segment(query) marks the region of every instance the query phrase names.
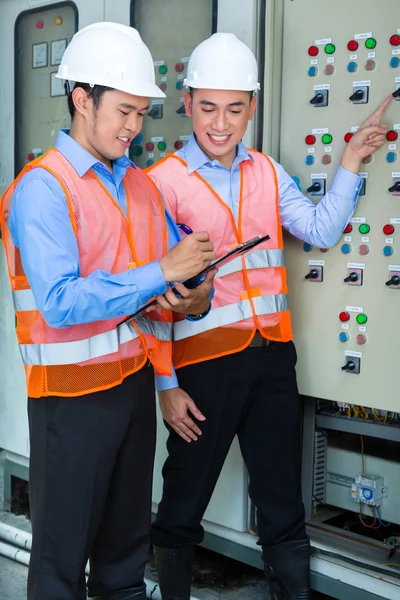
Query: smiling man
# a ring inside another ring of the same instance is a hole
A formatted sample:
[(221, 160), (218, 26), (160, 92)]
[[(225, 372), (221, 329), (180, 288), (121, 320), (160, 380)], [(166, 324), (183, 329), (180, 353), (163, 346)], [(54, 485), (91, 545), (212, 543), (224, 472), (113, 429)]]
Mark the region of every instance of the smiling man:
[(385, 127), (380, 124), (381, 117), (392, 98), (387, 98), (375, 113), (363, 124), (347, 146), (331, 188), (317, 207), (302, 194), (282, 166), (263, 154), (249, 150), (240, 142), (256, 108), (255, 93), (259, 88), (256, 60), (250, 49), (232, 34), (216, 33), (196, 48), (189, 60), (186, 85), (189, 89), (184, 98), (187, 115), (192, 118), (194, 133), (185, 147), (147, 171), (162, 192), (168, 209), (176, 220), (196, 229), (207, 227), (218, 257), (237, 243), (260, 234), (270, 234), (270, 240), (247, 258), (244, 265), (241, 259), (220, 270), (216, 279), (212, 310), (202, 321), (179, 321), (174, 326), (174, 363), (178, 375), (158, 380), (161, 410), (170, 430), (167, 446), (169, 454), (163, 469), (164, 483), (163, 495), (153, 527), (156, 561), (163, 600), (189, 600), (193, 549), (203, 538), (202, 520), (233, 439), (237, 435), (250, 478), (249, 493), (258, 510), (258, 531), (265, 567), (268, 600), (305, 600), (311, 597), (309, 578), (309, 542), (306, 536), (300, 482), (300, 404), (295, 374), (296, 352), (292, 339), (283, 252), (282, 227), (316, 247), (329, 247), (335, 244), (355, 209), (361, 184), (358, 173), (362, 159), (384, 144)]
[(171, 299), (175, 311), (204, 314), (210, 305), (211, 277), (194, 291), (184, 290), (184, 297), (179, 300), (167, 286), (197, 274), (215, 257), (207, 232), (194, 233), (181, 241), (176, 227), (164, 210), (160, 194), (150, 179), (127, 158), (124, 153), (140, 130), (151, 97), (165, 97), (156, 85), (152, 56), (134, 28), (106, 22), (91, 25), (76, 33), (65, 53), (57, 75), (67, 82), (68, 103), (72, 121), (71, 131), (60, 131), (54, 148), (27, 166), (2, 197), (1, 210), (3, 235), (17, 319), (17, 335), (26, 372), (31, 453), (30, 458), (30, 496), (33, 538), (28, 580), (28, 600), (85, 600), (85, 566), (90, 556), (89, 597), (117, 600), (145, 599), (144, 570), (149, 544), (150, 510), (155, 437), (154, 369), (157, 374), (171, 374), (171, 311), (162, 309), (120, 326), (125, 316), (134, 313), (153, 297), (162, 295), (161, 302)]

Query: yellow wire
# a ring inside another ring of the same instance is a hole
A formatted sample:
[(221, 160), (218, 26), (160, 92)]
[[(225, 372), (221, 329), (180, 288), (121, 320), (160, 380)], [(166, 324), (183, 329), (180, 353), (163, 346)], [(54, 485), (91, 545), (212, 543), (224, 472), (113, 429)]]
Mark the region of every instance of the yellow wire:
[(388, 567), (393, 567), (391, 566), (398, 567), (400, 568), (400, 564), (398, 563), (386, 563), (384, 564), (379, 565), (381, 566)]

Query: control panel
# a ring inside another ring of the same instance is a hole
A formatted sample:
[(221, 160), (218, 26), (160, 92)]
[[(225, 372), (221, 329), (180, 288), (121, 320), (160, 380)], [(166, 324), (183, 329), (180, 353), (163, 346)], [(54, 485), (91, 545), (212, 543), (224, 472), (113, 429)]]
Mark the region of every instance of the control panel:
[(398, 411), (400, 405), (394, 383), (399, 364), (400, 308), (400, 15), (397, 0), (386, 0), (384, 11), (379, 0), (355, 0), (349, 4), (344, 0), (310, 0), (306, 3), (296, 1), (284, 2), (284, 23), (280, 161), (296, 182), (304, 194), (317, 204), (329, 189), (339, 166), (342, 153), (361, 123), (373, 112), (389, 93), (399, 90), (383, 119), (388, 127), (384, 147), (364, 160), (361, 169), (362, 185), (355, 213), (344, 226), (340, 241), (331, 249), (313, 247), (287, 234), (285, 244), (288, 273), (289, 299), (298, 354), (298, 380), (301, 393), (313, 397)]
[(191, 52), (199, 43), (211, 35), (212, 31), (213, 0), (187, 0), (183, 3), (179, 0), (170, 0), (166, 2), (150, 2), (146, 0), (136, 0), (134, 4), (133, 26), (139, 30), (144, 41), (149, 47), (153, 57), (157, 84), (168, 96), (164, 99), (150, 99), (150, 108), (144, 120), (142, 132), (135, 138), (130, 149), (130, 158), (141, 168), (149, 167), (169, 153), (173, 153), (183, 147), (189, 138), (192, 130), (191, 119), (187, 118), (182, 96), (186, 90), (183, 85)]
[(62, 128), (69, 128), (70, 121), (63, 81), (55, 77), (65, 49), (77, 29), (77, 13), (71, 5), (62, 5), (55, 8), (46, 6), (43, 10), (24, 13), (18, 18), (15, 31), (16, 89), (15, 103), (16, 125), (16, 161), (15, 168), (16, 174), (29, 162), (46, 152), (56, 141), (58, 130)]

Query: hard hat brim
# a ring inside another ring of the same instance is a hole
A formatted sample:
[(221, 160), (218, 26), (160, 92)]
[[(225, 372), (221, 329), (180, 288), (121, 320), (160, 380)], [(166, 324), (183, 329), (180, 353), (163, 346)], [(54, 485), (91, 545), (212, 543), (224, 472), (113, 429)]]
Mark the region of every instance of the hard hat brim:
[(76, 74), (68, 74), (67, 78), (65, 74), (61, 75), (57, 73), (55, 76), (56, 78), (71, 81), (80, 81), (83, 83), (87, 83), (91, 84), (104, 86), (136, 96), (154, 98), (166, 98), (166, 94), (155, 84), (149, 83), (145, 84), (141, 82), (139, 87), (137, 88), (133, 85), (124, 85), (123, 83), (119, 83), (116, 85), (112, 85), (110, 81), (81, 81), (81, 79), (76, 77)]

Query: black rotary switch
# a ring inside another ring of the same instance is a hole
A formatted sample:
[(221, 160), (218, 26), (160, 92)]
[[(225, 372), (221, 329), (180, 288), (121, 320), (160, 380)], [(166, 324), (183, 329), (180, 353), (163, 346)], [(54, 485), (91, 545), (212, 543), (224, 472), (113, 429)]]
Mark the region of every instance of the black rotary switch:
[(305, 277), (305, 279), (309, 280), (310, 279), (317, 279), (319, 275), (319, 273), (317, 269), (312, 269)]
[(314, 105), (318, 105), (323, 103), (324, 101), (324, 95), (320, 93), (318, 93), (310, 100), (310, 104)]
[(355, 370), (356, 366), (355, 362), (351, 360), (350, 360), (340, 369), (343, 371), (351, 371), (351, 372)]
[(387, 190), (392, 193), (395, 192), (400, 192), (400, 181), (397, 181)]
[(353, 272), (349, 274), (344, 280), (345, 283), (351, 282), (354, 283), (358, 281), (359, 280), (359, 276), (357, 273)]
[(318, 182), (314, 182), (308, 189), (307, 187), (307, 191), (308, 193), (319, 192), (321, 189), (321, 184)]
[(349, 100), (353, 102), (356, 101), (361, 101), (364, 97), (364, 91), (362, 90), (357, 90), (350, 96)]
[(400, 283), (400, 276), (398, 275), (393, 275), (390, 280), (386, 282), (386, 286), (398, 286)]

